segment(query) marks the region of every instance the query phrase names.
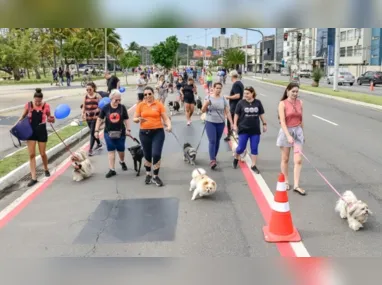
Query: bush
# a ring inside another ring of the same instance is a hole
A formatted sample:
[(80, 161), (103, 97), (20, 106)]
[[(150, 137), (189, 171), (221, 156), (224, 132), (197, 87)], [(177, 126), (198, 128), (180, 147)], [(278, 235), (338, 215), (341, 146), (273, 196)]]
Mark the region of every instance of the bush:
[(312, 73), (312, 77), (313, 81), (317, 83), (318, 84), (320, 80), (324, 75), (324, 73), (322, 69), (320, 68), (315, 68)]

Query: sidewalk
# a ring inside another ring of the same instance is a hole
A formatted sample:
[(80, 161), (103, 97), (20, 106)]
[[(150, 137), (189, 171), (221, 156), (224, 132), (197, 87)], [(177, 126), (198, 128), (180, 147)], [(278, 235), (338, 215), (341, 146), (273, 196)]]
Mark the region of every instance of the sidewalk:
[[(183, 161), (181, 148), (171, 133), (166, 133), (160, 176), (166, 186), (159, 188), (153, 185), (144, 185), (144, 169), (140, 177), (135, 176), (130, 153), (125, 153), (129, 170), (123, 173), (117, 163), (117, 176), (110, 179), (104, 178), (108, 169), (106, 150), (91, 158), (97, 171), (93, 177), (81, 183), (72, 182), (72, 167), (68, 168), (53, 181), (53, 176), (50, 181), (36, 190), (42, 192), (32, 201), (27, 202), (24, 209), (14, 217), (0, 220), (0, 244), (0, 255), (4, 257), (58, 257), (63, 256), (82, 257), (86, 256), (171, 257), (219, 257), (223, 256), (258, 257), (279, 256), (276, 245), (264, 243), (262, 229), (264, 221), (243, 174), (240, 169), (235, 170), (231, 168), (232, 152), (227, 144), (222, 140), (218, 158), (220, 171), (211, 171), (208, 167), (208, 145), (207, 136), (203, 137), (197, 159), (197, 165), (206, 169), (208, 173), (218, 184), (218, 192), (212, 197), (191, 201), (191, 194), (188, 190), (193, 167)], [(188, 141), (196, 147), (204, 126), (195, 115), (191, 126), (187, 128), (184, 116), (180, 114), (172, 117), (173, 131), (182, 142)], [(138, 136), (138, 126), (132, 123), (132, 132), (133, 136)], [(133, 141), (127, 138), (127, 146), (133, 145)], [(199, 94), (205, 94), (199, 84)]]

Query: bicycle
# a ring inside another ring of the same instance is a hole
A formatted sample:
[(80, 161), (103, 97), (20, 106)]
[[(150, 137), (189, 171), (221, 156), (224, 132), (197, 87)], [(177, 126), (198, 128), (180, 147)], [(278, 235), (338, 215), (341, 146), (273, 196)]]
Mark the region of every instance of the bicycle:
[(91, 77), (89, 76), (84, 76), (81, 82), (81, 86), (84, 87), (90, 82), (92, 82)]

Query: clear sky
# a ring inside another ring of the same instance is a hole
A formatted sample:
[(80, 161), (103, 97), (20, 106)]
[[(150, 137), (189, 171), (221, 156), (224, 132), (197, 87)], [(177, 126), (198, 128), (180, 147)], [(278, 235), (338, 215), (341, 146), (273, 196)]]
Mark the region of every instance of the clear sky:
[[(164, 41), (168, 36), (177, 35), (179, 42), (187, 43), (187, 36), (190, 35), (189, 44), (191, 45), (195, 44), (204, 46), (205, 42), (205, 30), (201, 28), (117, 28), (117, 32), (121, 35), (123, 46), (133, 41), (137, 42), (140, 46), (152, 46), (159, 43), (160, 41)], [(207, 45), (212, 47), (212, 37), (220, 36), (220, 28), (212, 28), (207, 30)], [(226, 28), (226, 36), (229, 36), (235, 33), (243, 37), (243, 44), (245, 44), (245, 35), (246, 31), (238, 28)], [(248, 44), (256, 44), (261, 38), (260, 34), (252, 31), (248, 31)], [(275, 28), (262, 28), (261, 31), (266, 35), (271, 35), (275, 33)]]

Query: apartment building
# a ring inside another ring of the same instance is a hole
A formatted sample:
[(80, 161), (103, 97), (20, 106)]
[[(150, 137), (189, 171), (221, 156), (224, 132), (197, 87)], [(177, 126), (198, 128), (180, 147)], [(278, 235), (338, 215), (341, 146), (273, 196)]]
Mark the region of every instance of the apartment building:
[(225, 35), (221, 35), (218, 37), (213, 37), (212, 40), (212, 47), (217, 50), (226, 49), (230, 47), (230, 39), (224, 36)]
[[(299, 64), (311, 65), (313, 62), (313, 57), (315, 54), (316, 47), (315, 42), (316, 37), (317, 29), (313, 28), (285, 28), (284, 31), (288, 33), (288, 40), (283, 42), (283, 57), (285, 62), (289, 65), (293, 65), (297, 66)], [(301, 42), (298, 44), (297, 38), (298, 33), (302, 34)]]
[(239, 47), (243, 45), (243, 37), (242, 37), (237, 34), (232, 34), (234, 35), (231, 35), (229, 42), (229, 47), (232, 48)]

